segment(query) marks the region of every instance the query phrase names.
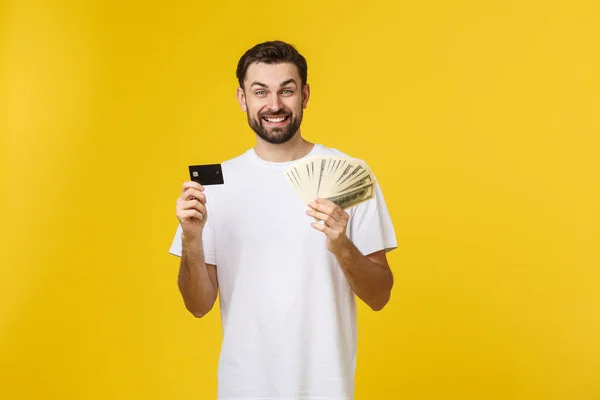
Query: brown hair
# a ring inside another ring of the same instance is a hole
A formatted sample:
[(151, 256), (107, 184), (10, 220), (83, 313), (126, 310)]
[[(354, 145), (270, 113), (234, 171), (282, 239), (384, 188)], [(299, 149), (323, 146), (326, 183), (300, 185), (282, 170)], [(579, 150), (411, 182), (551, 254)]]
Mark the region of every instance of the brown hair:
[(252, 64), (261, 62), (269, 64), (275, 64), (287, 62), (291, 62), (297, 66), (303, 87), (307, 82), (307, 63), (305, 59), (296, 49), (293, 45), (280, 41), (268, 41), (256, 45), (245, 52), (238, 63), (236, 74), (240, 87), (243, 88), (243, 84), (248, 67)]

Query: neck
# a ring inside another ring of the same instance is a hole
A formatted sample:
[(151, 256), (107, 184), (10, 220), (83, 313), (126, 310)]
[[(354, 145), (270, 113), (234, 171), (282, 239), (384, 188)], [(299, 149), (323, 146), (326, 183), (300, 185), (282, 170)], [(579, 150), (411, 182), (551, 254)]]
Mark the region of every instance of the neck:
[(272, 144), (265, 141), (257, 136), (257, 142), (254, 150), (258, 157), (269, 162), (284, 162), (293, 161), (301, 158), (310, 152), (315, 145), (303, 139), (299, 131), (296, 135), (286, 143), (278, 144)]

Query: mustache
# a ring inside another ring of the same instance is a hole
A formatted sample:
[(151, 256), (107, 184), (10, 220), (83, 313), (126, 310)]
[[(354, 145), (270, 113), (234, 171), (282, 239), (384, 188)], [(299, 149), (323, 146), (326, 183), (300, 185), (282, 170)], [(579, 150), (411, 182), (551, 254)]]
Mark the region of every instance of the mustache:
[(283, 116), (286, 117), (292, 115), (292, 113), (287, 111), (282, 110), (277, 112), (271, 112), (261, 113), (260, 112), (259, 117), (279, 117)]

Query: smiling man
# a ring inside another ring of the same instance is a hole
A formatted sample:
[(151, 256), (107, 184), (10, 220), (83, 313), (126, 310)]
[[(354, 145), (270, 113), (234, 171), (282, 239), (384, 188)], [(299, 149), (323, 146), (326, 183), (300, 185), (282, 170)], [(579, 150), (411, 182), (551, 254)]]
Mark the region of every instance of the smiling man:
[[(293, 64), (284, 64), (272, 65), (260, 63), (249, 66), (247, 73), (254, 76), (261, 77), (271, 85), (260, 81), (254, 81), (248, 85), (253, 98), (250, 102), (257, 105), (252, 107), (259, 109), (257, 116), (249, 110), (246, 100), (246, 90), (238, 88), (238, 98), (244, 110), (248, 110), (247, 115), (250, 126), (262, 140), (274, 144), (284, 143), (292, 139), (300, 127), (303, 109), (309, 96), (309, 85), (304, 85), (303, 90), (299, 89), (303, 86), (298, 81), (298, 76), (287, 79), (282, 82), (274, 82), (273, 78), (277, 76), (292, 76), (296, 75)], [(274, 90), (280, 93), (276, 96), (269, 96), (269, 92)], [(306, 98), (306, 101), (298, 101)], [(296, 110), (290, 110), (291, 106)]]
[(393, 225), (380, 187), (376, 182), (374, 198), (346, 210), (327, 200), (317, 198), (304, 205), (284, 178), (283, 171), (295, 162), (317, 155), (349, 156), (341, 151), (304, 140), (300, 127), (310, 96), (305, 58), (291, 45), (278, 41), (260, 43), (247, 51), (239, 61), (237, 69), (239, 104), (256, 136), (256, 145), (239, 156), (221, 163), (226, 184), (204, 187), (195, 182), (183, 182), (181, 194), (176, 203), (176, 214), (179, 224), (169, 252), (180, 257), (178, 284), (186, 308), (196, 317), (202, 317), (212, 309), (218, 296), (223, 330), (223, 339), (218, 368), (218, 400), (353, 400), (357, 340), (356, 297), (375, 310), (381, 310), (389, 300), (394, 280), (385, 254), (397, 246)]

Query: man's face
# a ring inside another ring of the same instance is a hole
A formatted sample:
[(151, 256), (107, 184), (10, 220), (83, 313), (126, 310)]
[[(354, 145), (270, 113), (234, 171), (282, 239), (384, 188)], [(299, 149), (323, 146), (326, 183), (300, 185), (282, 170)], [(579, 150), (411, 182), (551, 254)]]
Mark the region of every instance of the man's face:
[(238, 88), (238, 99), (243, 111), (247, 112), (248, 123), (258, 136), (267, 142), (275, 144), (285, 143), (293, 137), (299, 129), (302, 121), (303, 111), (309, 98), (309, 88), (307, 84), (303, 89), (297, 67), (291, 63), (271, 64), (260, 63), (250, 65), (247, 70), (244, 85), (244, 90)]

